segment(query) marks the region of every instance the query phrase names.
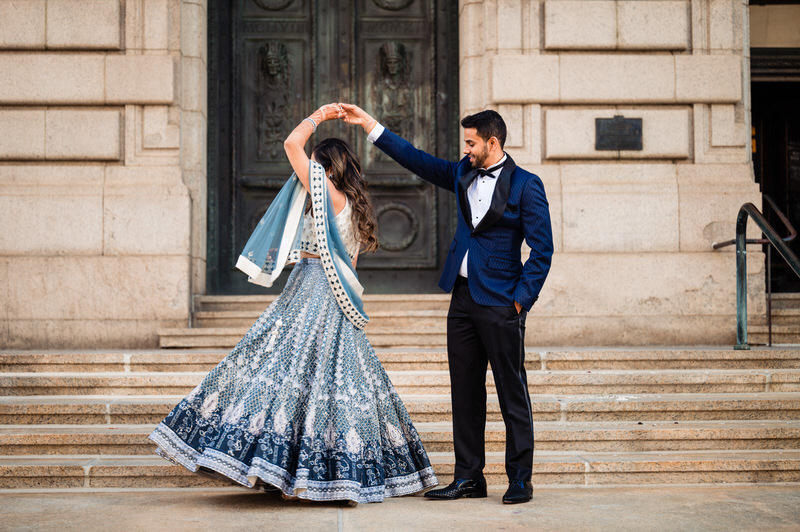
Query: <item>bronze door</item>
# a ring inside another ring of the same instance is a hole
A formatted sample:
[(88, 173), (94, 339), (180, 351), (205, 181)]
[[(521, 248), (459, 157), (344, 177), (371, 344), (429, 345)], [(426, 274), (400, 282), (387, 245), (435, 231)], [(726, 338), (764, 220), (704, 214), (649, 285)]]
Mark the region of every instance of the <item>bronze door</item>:
[[(209, 2), (209, 158), (208, 289), (210, 293), (257, 293), (265, 290), (252, 284), (233, 266), (250, 233), (291, 171), (283, 151), (283, 140), (301, 119), (325, 102), (348, 101), (361, 105), (388, 127), (433, 154), (453, 160), (459, 156), (458, 102), (457, 3), (444, 0), (226, 0)], [(359, 257), (358, 272), (367, 292), (433, 292), (455, 226), (454, 195), (430, 185), (400, 167), (369, 144), (362, 129), (336, 122), (322, 123), (307, 147), (328, 136), (346, 138), (358, 151), (374, 203), (379, 227), (380, 251)], [(272, 291), (282, 288), (282, 281)]]

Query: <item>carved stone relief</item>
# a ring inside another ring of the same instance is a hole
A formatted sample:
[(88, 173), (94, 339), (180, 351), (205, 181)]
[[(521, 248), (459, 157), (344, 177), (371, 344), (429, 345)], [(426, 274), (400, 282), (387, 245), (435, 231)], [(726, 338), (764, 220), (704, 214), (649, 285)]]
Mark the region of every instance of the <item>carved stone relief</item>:
[(287, 128), (287, 120), (290, 109), (289, 105), (290, 99), (290, 65), (286, 46), (278, 42), (267, 42), (258, 49), (258, 65), (257, 118), (258, 158), (262, 160), (276, 158), (282, 151), (282, 144)]
[(410, 82), (411, 66), (410, 54), (402, 42), (389, 41), (382, 44), (379, 48), (377, 70), (373, 80), (370, 97), (373, 109), (384, 125), (389, 129), (402, 137), (414, 141), (414, 126), (415, 96)]

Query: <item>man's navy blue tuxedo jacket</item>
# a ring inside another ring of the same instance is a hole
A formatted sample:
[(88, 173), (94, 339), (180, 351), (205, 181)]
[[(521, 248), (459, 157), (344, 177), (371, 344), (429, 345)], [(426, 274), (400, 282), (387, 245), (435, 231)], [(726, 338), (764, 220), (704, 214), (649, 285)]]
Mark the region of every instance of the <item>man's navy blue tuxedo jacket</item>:
[[(468, 268), (469, 288), (474, 301), (478, 304), (492, 306), (508, 306), (517, 301), (525, 310), (529, 310), (538, 297), (550, 267), (553, 248), (549, 209), (543, 185), (539, 177), (520, 168), (508, 157), (498, 178), (489, 210), (476, 228), (472, 226), (467, 187), (477, 173), (466, 156), (456, 163), (440, 159), (420, 150), (387, 129), (374, 144), (407, 169), (431, 183), (455, 193), (457, 197), (458, 217), (457, 229), (447, 257), (439, 285), (446, 293), (452, 290), (465, 254), (469, 250)], [(523, 237), (532, 251), (523, 266), (521, 260), (521, 245)]]

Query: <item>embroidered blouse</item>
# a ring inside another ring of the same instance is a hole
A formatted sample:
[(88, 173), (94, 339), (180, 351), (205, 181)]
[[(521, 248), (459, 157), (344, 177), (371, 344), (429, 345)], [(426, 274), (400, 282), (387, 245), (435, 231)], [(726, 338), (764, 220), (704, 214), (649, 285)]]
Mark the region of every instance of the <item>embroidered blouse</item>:
[[(272, 285), (286, 265), (298, 262), (302, 250), (319, 255), (331, 289), (345, 316), (360, 330), (370, 321), (363, 308), (363, 287), (359, 281), (352, 260), (359, 247), (351, 221), (352, 207), (346, 204), (340, 215), (333, 216), (324, 168), (312, 160), (309, 169), (309, 192), (304, 188), (297, 176), (293, 174), (276, 196), (252, 233), (236, 263), (236, 267), (246, 273), (250, 282), (268, 287)], [(304, 217), (305, 204), (310, 196), (313, 210)], [(304, 239), (306, 228), (312, 228), (311, 233)], [(305, 247), (300, 244), (304, 241), (309, 242)], [(312, 234), (315, 244), (312, 248)]]
[[(352, 261), (359, 249), (359, 244), (354, 233), (352, 219), (352, 210), (350, 202), (346, 197), (346, 202), (344, 207), (334, 218), (337, 229), (345, 245), (347, 253)], [(308, 210), (304, 215), (303, 229), (301, 239), (299, 246), (300, 251), (316, 255), (320, 255), (313, 220), (312, 211)]]

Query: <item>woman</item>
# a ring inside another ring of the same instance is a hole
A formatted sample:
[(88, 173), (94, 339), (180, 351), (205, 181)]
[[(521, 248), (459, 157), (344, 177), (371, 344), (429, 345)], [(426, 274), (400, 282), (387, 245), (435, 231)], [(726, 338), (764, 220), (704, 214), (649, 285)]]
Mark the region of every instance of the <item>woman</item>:
[(315, 147), (310, 161), (303, 147), (320, 122), (345, 116), (340, 106), (329, 103), (299, 123), (283, 143), (294, 174), (279, 193), (248, 242), (236, 266), (248, 273), (251, 281), (270, 286), (286, 263), (297, 262), (282, 293), (263, 313), (236, 347), (158, 426), (149, 437), (158, 445), (157, 453), (193, 471), (212, 472), (249, 487), (274, 486), (286, 496), (319, 501), (378, 502), (385, 497), (410, 494), (437, 484), (431, 465), (406, 410), (362, 330), (368, 319), (362, 310), (360, 285), (354, 271), (360, 247), (367, 251), (376, 250), (375, 220), (358, 159), (346, 141), (328, 138)]

